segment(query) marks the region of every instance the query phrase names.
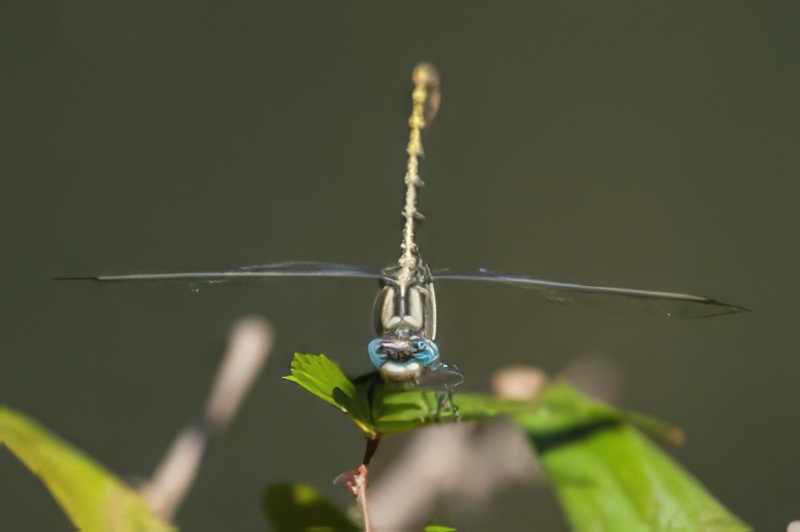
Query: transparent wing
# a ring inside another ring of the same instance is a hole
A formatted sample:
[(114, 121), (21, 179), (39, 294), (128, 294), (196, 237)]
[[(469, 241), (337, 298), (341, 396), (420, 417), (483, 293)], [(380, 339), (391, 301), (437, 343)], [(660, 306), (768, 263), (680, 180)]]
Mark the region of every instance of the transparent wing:
[(420, 390), (447, 392), (453, 390), (464, 382), (464, 376), (455, 365), (440, 363), (433, 367), (426, 368), (417, 380), (416, 385)]
[(433, 274), (434, 281), (449, 280), (461, 280), (497, 282), (536, 290), (546, 299), (559, 303), (567, 303), (574, 302), (603, 311), (627, 314), (634, 313), (657, 314), (687, 319), (709, 317), (747, 311), (745, 308), (694, 295), (678, 293), (620, 288), (592, 286), (541, 280), (528, 277), (503, 274), (481, 269), (474, 273), (452, 273), (447, 271)]
[(139, 274), (105, 275), (89, 277), (63, 277), (58, 280), (77, 280), (84, 279), (103, 281), (185, 281), (215, 283), (220, 282), (249, 280), (254, 281), (279, 277), (331, 277), (380, 279), (380, 271), (368, 269), (356, 266), (321, 262), (279, 262), (275, 263), (222, 270), (197, 272), (171, 273), (149, 273)]

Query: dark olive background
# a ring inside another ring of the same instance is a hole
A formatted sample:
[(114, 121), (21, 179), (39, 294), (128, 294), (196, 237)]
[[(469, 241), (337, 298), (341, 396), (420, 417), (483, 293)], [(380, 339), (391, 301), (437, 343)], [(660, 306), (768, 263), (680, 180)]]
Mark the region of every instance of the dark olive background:
[[(752, 314), (694, 321), (612, 315), (542, 302), (532, 293), (504, 286), (439, 284), (440, 345), (445, 356), (466, 371), (469, 391), (485, 391), (491, 371), (511, 363), (532, 363), (554, 373), (580, 355), (603, 354), (625, 372), (622, 404), (681, 424), (689, 438), (675, 456), (735, 513), (763, 530), (779, 530), (799, 515), (800, 478), (797, 376), (798, 170), (800, 166), (800, 7), (797, 3), (673, 2), (659, 7), (628, 2), (511, 3), (248, 3), (138, 2), (134, 4), (7, 1), (0, 8), (1, 171), (0, 401), (28, 413), (130, 481), (149, 475), (178, 428), (197, 414), (232, 320), (253, 311), (272, 318), (280, 336), (268, 367), (229, 433), (212, 444), (197, 484), (176, 520), (184, 530), (263, 530), (258, 499), (263, 486), (276, 481), (310, 481), (340, 503), (348, 500), (330, 480), (360, 461), (363, 439), (343, 417), (283, 380), (293, 352), (326, 353), (354, 373), (369, 369), (364, 347), (372, 336), (370, 309), (376, 288), (368, 281), (300, 280), (204, 289), (148, 284), (109, 285), (51, 282), (51, 276), (202, 269), (306, 258), (384, 267), (398, 256), (410, 73), (416, 62), (427, 59), (439, 66), (443, 87), (442, 110), (425, 138), (422, 253), (433, 267), (480, 267), (559, 280), (700, 293), (754, 309)], [(69, 530), (69, 525), (39, 482), (5, 451), (0, 451), (0, 529)], [(498, 492), (488, 515), (470, 523), (444, 511), (440, 521), (474, 529), (565, 529), (554, 499), (545, 487)]]

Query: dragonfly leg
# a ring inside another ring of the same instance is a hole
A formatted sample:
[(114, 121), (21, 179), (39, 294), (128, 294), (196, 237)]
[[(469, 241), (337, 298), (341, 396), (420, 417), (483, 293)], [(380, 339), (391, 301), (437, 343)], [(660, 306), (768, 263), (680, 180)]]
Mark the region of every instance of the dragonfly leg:
[(448, 409), (456, 422), (461, 422), (461, 417), (457, 407), (453, 401), (453, 394), (452, 390), (448, 389), (449, 390), (436, 392), (437, 404), (434, 416), (437, 422), (441, 420), (441, 415)]

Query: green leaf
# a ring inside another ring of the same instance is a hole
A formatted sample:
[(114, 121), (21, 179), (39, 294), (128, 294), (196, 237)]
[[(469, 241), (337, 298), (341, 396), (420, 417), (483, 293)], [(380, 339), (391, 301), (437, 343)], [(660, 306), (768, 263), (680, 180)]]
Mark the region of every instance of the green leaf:
[[(390, 435), (434, 423), (461, 421), (465, 422), (486, 420), (501, 415), (525, 415), (527, 423), (543, 432), (557, 432), (578, 424), (620, 420), (624, 414), (601, 403), (576, 400), (577, 394), (566, 385), (554, 384), (546, 388), (542, 395), (547, 400), (525, 401), (500, 398), (488, 395), (454, 393), (451, 398), (453, 407), (439, 408), (439, 393), (415, 389), (399, 389), (385, 384), (376, 372), (352, 380), (348, 378), (336, 364), (323, 355), (296, 354), (291, 367), (291, 375), (283, 378), (298, 384), (319, 398), (343, 411), (369, 438)], [(654, 426), (660, 422), (650, 421)]]
[(456, 420), (467, 421), (485, 420), (500, 414), (512, 414), (530, 410), (535, 403), (502, 399), (483, 395), (453, 394), (453, 403), (458, 411), (457, 415), (449, 408), (438, 410), (438, 396), (435, 392), (423, 391), (417, 389), (403, 390), (385, 385), (376, 372), (353, 380), (348, 378), (336, 364), (323, 355), (312, 355), (296, 354), (291, 367), (291, 375), (283, 378), (296, 383), (324, 401), (340, 409), (371, 439), (401, 432), (429, 424)]
[(621, 412), (600, 402), (588, 400), (566, 384), (557, 382), (548, 385), (540, 393), (533, 403), (533, 408), (514, 417), (516, 423), (522, 426), (542, 441), (550, 435), (556, 435), (583, 427), (615, 423), (621, 420), (623, 416)]
[(458, 415), (452, 409), (438, 410), (437, 394), (418, 390), (398, 390), (386, 386), (374, 374), (351, 382), (338, 367), (323, 356), (296, 355), (291, 377), (287, 377), (345, 412), (370, 437), (377, 438), (433, 423), (459, 421), (479, 421), (500, 415), (508, 415), (527, 432), (553, 485), (574, 530), (666, 530), (741, 531), (751, 529), (729, 512), (708, 493), (703, 486), (639, 432), (638, 428), (665, 441), (680, 442), (683, 434), (680, 429), (643, 414), (623, 412), (596, 401), (589, 400), (565, 384), (555, 383), (546, 386), (534, 401), (518, 401), (473, 394), (453, 394), (452, 403)]
[(662, 443), (668, 443), (676, 446), (684, 443), (685, 439), (685, 434), (681, 428), (664, 422), (648, 415), (636, 412), (627, 411), (623, 414), (625, 420), (632, 424), (646, 435)]
[(429, 525), (424, 528), (424, 532), (456, 532), (457, 529), (451, 527), (439, 525)]
[(665, 436), (675, 435), (677, 429), (646, 416), (637, 415), (629, 417), (608, 407), (587, 399), (563, 385), (553, 385), (543, 393), (534, 412), (515, 416), (515, 421), (528, 431), (529, 436), (538, 451), (542, 466), (554, 488), (573, 530), (614, 530), (637, 531), (663, 530), (742, 531), (750, 529), (712, 497), (701, 484), (636, 429), (631, 420), (644, 424), (649, 431)]
[(370, 439), (375, 436), (370, 414), (368, 395), (362, 390), (358, 390), (356, 386), (338, 366), (323, 355), (296, 354), (295, 353), (291, 366), (291, 375), (283, 377), (289, 381), (294, 382), (321, 399), (343, 411)]
[(262, 506), (266, 517), (272, 524), (277, 532), (311, 531), (316, 532), (353, 532), (363, 529), (353, 523), (328, 501), (312, 486), (300, 484), (293, 485), (285, 484), (271, 485), (265, 490), (262, 500)]
[(398, 391), (381, 385), (373, 394), (373, 416), (377, 432), (382, 435), (390, 435), (430, 424), (459, 421), (464, 422), (483, 421), (504, 414), (513, 414), (530, 411), (535, 403), (497, 398), (493, 396), (476, 394), (452, 394), (452, 402), (457, 414), (448, 408), (441, 412), (437, 412), (438, 398), (436, 393), (416, 390)]
[(355, 394), (355, 386), (336, 364), (323, 355), (312, 355), (296, 353), (291, 364), (291, 375), (283, 377), (284, 379), (298, 384), (313, 394), (334, 406), (339, 406), (333, 396), (333, 391), (338, 388), (346, 395), (351, 396)]
[(34, 474), (38, 475), (72, 522), (77, 528), (87, 531), (113, 531), (118, 532), (175, 530), (152, 513), (143, 498), (121, 481), (112, 473), (83, 453), (24, 415), (4, 406), (0, 406), (0, 442), (6, 445)]

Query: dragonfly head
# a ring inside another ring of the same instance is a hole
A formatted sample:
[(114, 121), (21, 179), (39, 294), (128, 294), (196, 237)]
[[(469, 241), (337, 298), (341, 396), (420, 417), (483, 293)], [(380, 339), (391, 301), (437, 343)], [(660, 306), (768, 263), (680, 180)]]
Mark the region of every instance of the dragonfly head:
[(438, 347), (433, 341), (417, 336), (386, 335), (374, 339), (368, 346), (370, 359), (378, 370), (383, 380), (387, 385), (404, 388), (417, 388), (425, 390), (450, 392), (464, 382), (464, 377), (456, 366), (445, 364), (440, 361)]
[(371, 361), (380, 372), (386, 382), (393, 383), (416, 381), (425, 368), (437, 363), (439, 358), (438, 346), (432, 341), (419, 336), (405, 336), (388, 334), (372, 340), (368, 346), (368, 350)]

